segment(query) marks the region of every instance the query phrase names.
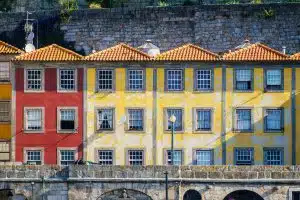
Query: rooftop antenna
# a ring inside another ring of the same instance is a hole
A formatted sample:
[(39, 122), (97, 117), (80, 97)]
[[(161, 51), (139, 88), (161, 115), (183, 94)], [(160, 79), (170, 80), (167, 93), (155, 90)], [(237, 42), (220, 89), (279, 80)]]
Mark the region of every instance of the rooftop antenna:
[[(33, 40), (35, 36), (33, 28), (34, 21), (38, 21), (34, 19), (29, 19), (29, 15), (33, 14), (27, 10), (26, 22), (24, 26), (24, 30), (26, 35), (25, 39), (26, 41), (25, 50), (26, 52), (30, 52), (35, 50), (35, 47), (33, 43)], [(37, 26), (37, 35), (38, 33), (38, 24)], [(37, 40), (37, 48), (38, 46), (38, 38)]]

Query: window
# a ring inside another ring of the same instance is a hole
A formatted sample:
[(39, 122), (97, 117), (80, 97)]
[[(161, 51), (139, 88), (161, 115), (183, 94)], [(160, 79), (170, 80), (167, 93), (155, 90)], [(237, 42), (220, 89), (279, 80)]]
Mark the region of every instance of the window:
[(10, 102), (6, 102), (0, 101), (0, 122), (9, 122), (10, 120)]
[(235, 90), (240, 91), (247, 91), (252, 90), (252, 70), (246, 69), (237, 69), (235, 72)]
[(265, 75), (266, 80), (265, 82), (266, 88), (264, 89), (269, 90), (283, 90), (283, 71), (279, 69), (271, 69), (273, 70), (267, 69)]
[(196, 112), (196, 130), (199, 131), (211, 131), (211, 120), (212, 118), (211, 113), (211, 109), (197, 109)]
[(114, 71), (112, 70), (98, 70), (97, 73), (97, 78), (98, 80), (97, 85), (97, 89), (101, 91), (110, 91), (114, 89), (113, 86), (113, 79), (114, 79), (113, 75)]
[(283, 131), (283, 109), (266, 109), (265, 112), (265, 131), (269, 132), (276, 131), (274, 132), (279, 132)]
[(32, 70), (26, 70), (26, 90), (36, 91), (40, 91), (43, 90), (43, 74), (42, 70), (34, 69), (36, 70), (30, 69)]
[(58, 131), (63, 131), (61, 132), (68, 131), (76, 131), (77, 127), (77, 112), (76, 108), (58, 108), (58, 115), (59, 113), (58, 120), (59, 118), (58, 127)]
[(9, 161), (10, 159), (10, 142), (2, 141), (0, 141), (0, 161)]
[(283, 149), (281, 148), (264, 148), (264, 164), (267, 165), (282, 165), (283, 163)]
[(128, 123), (128, 130), (131, 131), (143, 131), (144, 127), (144, 110), (142, 109), (128, 109), (128, 118), (129, 116)]
[(166, 72), (167, 88), (165, 88), (169, 91), (182, 91), (183, 89), (183, 70), (166, 70)]
[(194, 153), (194, 164), (197, 165), (213, 165), (213, 159), (214, 155), (213, 154), (213, 150), (196, 150)]
[(60, 165), (68, 166), (74, 163), (75, 159), (75, 150), (60, 150)]
[[(174, 160), (173, 158), (174, 165), (182, 165), (182, 150), (174, 150)], [(172, 152), (171, 150), (167, 150), (167, 163), (168, 165), (172, 165)]]
[(144, 154), (143, 150), (129, 150), (128, 153), (128, 164), (131, 165), (143, 165), (144, 163)]
[(0, 62), (0, 82), (6, 82), (10, 80), (10, 75), (9, 62)]
[(43, 122), (44, 124), (43, 117), (43, 109), (41, 108), (25, 108), (25, 128), (23, 128), (27, 131), (42, 131), (43, 129)]
[(139, 91), (144, 90), (144, 70), (128, 70), (128, 80), (127, 84), (128, 90), (135, 91)]
[(235, 164), (238, 165), (252, 165), (253, 163), (253, 148), (236, 148), (235, 151)]
[(41, 150), (29, 150), (26, 152), (27, 158), (27, 164), (32, 165), (41, 165), (42, 163), (42, 154)]
[(97, 130), (102, 131), (109, 130), (113, 130), (114, 128), (114, 109), (99, 109), (97, 115), (98, 113)]
[(177, 131), (182, 131), (183, 129), (183, 110), (181, 109), (167, 109), (166, 119), (165, 119), (167, 123), (167, 130), (172, 130), (172, 122), (169, 121), (170, 118), (173, 114), (176, 118), (176, 120), (174, 124), (174, 130)]
[(288, 199), (291, 200), (300, 200), (300, 191), (293, 191), (289, 193), (293, 194), (291, 195), (292, 197)]
[(99, 150), (98, 152), (99, 164), (102, 165), (113, 165), (113, 151), (111, 150)]
[(196, 82), (195, 87), (195, 89), (200, 91), (203, 90), (212, 90), (213, 78), (212, 74), (212, 70), (196, 70), (195, 77)]
[(60, 69), (59, 72), (59, 90), (64, 91), (72, 91), (76, 90), (76, 72), (75, 70), (65, 69)]
[(251, 109), (236, 109), (235, 114), (235, 126), (234, 130), (237, 131), (252, 131), (252, 126), (251, 113)]

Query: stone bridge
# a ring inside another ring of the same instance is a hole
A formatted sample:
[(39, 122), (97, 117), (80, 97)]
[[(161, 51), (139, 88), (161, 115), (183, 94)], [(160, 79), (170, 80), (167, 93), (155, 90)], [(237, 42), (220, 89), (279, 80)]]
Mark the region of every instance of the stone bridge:
[(0, 200), (5, 199), (10, 199), (63, 200), (67, 199), (74, 200), (80, 200), (84, 199), (95, 200), (116, 200), (120, 199), (135, 200), (166, 200), (166, 189), (165, 172), (168, 171), (168, 194), (169, 200), (281, 200), (300, 200), (300, 166), (204, 166), (135, 166), (131, 167), (127, 166), (96, 166), (98, 165), (84, 166), (77, 165), (64, 168), (59, 166), (0, 166)]

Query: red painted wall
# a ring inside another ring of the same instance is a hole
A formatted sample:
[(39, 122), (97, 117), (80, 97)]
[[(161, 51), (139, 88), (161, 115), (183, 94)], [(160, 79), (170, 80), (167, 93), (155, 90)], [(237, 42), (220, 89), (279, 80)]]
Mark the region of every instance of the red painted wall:
[[(16, 84), (15, 83), (16, 89), (16, 162), (23, 162), (23, 147), (44, 147), (44, 164), (57, 164), (57, 147), (78, 147), (78, 158), (82, 158), (83, 122), (83, 68), (77, 68), (77, 92), (71, 93), (58, 93), (57, 90), (57, 74), (56, 76), (57, 69), (53, 68), (45, 68), (45, 92), (41, 93), (24, 93), (24, 68), (17, 68), (15, 76)], [(23, 133), (23, 125), (24, 107), (45, 107), (45, 131), (42, 133)], [(78, 133), (72, 133), (68, 134), (64, 133), (57, 133), (57, 107), (61, 107), (63, 106), (70, 106), (78, 108)]]

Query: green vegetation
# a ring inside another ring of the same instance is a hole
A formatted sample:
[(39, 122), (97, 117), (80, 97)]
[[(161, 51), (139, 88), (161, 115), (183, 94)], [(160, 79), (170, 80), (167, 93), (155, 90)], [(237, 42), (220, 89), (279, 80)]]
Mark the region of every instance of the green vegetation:
[(62, 21), (62, 22), (67, 23), (71, 18), (72, 13), (77, 10), (78, 10), (78, 1), (76, 0), (59, 0), (59, 2), (61, 6), (60, 17)]
[(11, 10), (13, 6), (16, 1), (17, 0), (0, 0), (0, 12), (7, 12)]

